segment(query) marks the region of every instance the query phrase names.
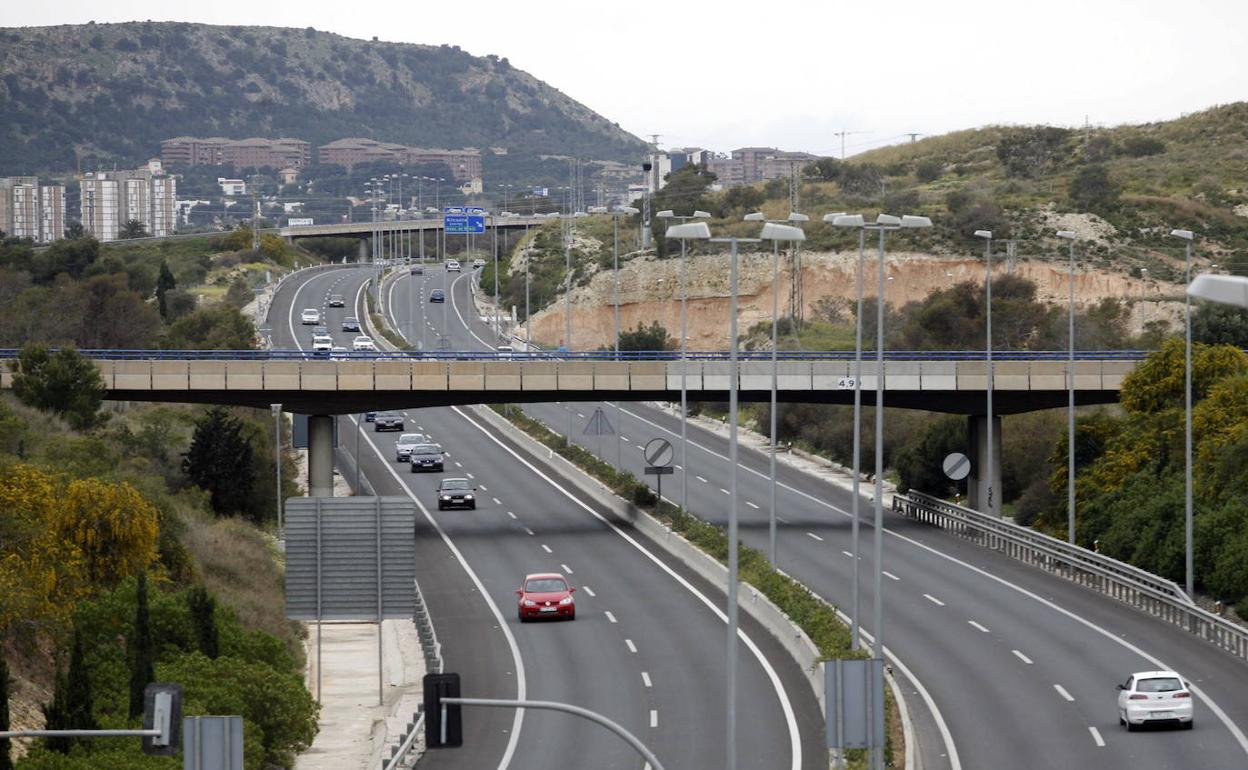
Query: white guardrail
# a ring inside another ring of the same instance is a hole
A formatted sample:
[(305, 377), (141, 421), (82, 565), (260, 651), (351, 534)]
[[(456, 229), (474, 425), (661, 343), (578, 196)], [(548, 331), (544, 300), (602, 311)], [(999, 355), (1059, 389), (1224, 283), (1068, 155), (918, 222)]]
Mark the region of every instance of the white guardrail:
[(1197, 606), (1175, 583), (1133, 566), (1019, 525), (921, 493), (913, 492), (893, 495), (893, 512), (910, 519), (934, 525), (963, 538), (1101, 593), (1186, 630), (1248, 663), (1248, 630)]

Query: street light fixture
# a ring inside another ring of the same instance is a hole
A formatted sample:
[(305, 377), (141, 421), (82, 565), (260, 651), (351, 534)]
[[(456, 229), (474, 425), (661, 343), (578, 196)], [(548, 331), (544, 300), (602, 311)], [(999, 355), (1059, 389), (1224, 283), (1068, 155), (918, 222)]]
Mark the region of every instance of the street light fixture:
[[(1185, 573), (1186, 577), (1185, 588), (1189, 597), (1193, 595), (1194, 580), (1193, 569), (1193, 492), (1192, 447), (1193, 443), (1192, 420), (1192, 369), (1191, 360), (1192, 342), (1191, 309), (1190, 295), (1185, 293), (1185, 351), (1184, 374), (1185, 422)], [(1185, 283), (1191, 282), (1191, 263), (1194, 234), (1191, 230), (1173, 229), (1169, 235), (1185, 240)]]
[[(688, 365), (687, 350), (687, 256), (686, 241), (688, 237), (675, 236), (680, 238), (681, 246), (680, 271), (680, 288), (681, 292), (680, 313), (681, 407), (681, 481), (681, 509), (688, 512), (688, 484), (689, 468), (687, 458), (687, 372)], [(655, 215), (662, 220), (679, 219), (682, 224), (668, 227), (668, 234), (681, 227), (691, 219), (710, 219), (712, 214), (696, 209), (690, 216), (676, 216), (672, 210), (662, 210)], [(709, 229), (702, 223), (709, 237)], [(668, 239), (674, 236), (665, 235)]]
[[(619, 271), (619, 238), (618, 229), (620, 215), (629, 216), (639, 213), (637, 208), (625, 206), (616, 207), (613, 211), (604, 206), (589, 207), (590, 214), (611, 214), (613, 222), (613, 268), (614, 290), (614, 341), (613, 348), (615, 358), (618, 362), (620, 355), (620, 294)], [(622, 469), (622, 411), (618, 399), (616, 404), (617, 467)]]
[(883, 542), (883, 492), (884, 360), (884, 300), (886, 279), (885, 266), (885, 233), (889, 231), (932, 227), (928, 217), (908, 215), (900, 217), (879, 213), (874, 223), (866, 223), (861, 215), (833, 216), (832, 225), (840, 227), (851, 227), (879, 232), (879, 247), (877, 313), (876, 377), (875, 412), (875, 454), (874, 525), (873, 546), (875, 567), (873, 607), (875, 623), (874, 657), (882, 660), (884, 655), (883, 634), (882, 574)]
[(1069, 292), (1068, 315), (1068, 355), (1067, 374), (1068, 406), (1068, 542), (1074, 545), (1076, 538), (1075, 525), (1075, 423), (1074, 410), (1075, 402), (1074, 389), (1075, 371), (1074, 350), (1075, 346), (1074, 333), (1074, 281), (1076, 232), (1063, 230), (1055, 232), (1057, 237), (1069, 241), (1069, 265), (1068, 272)]
[(986, 493), (980, 502), (984, 513), (994, 516), (996, 508), (994, 493), (995, 471), (994, 414), (993, 407), (994, 373), (992, 326), (992, 246), (993, 232), (986, 230), (975, 230), (974, 236), (985, 240), (986, 339), (986, 406), (987, 416), (986, 437), (987, 441), (986, 456)]

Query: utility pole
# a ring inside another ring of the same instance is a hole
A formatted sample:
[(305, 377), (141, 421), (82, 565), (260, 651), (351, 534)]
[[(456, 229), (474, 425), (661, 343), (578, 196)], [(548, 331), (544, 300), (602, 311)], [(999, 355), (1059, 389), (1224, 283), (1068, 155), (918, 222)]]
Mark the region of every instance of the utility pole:
[(926, 134), (915, 132), (907, 132), (905, 135), (909, 136), (911, 143), (916, 143), (918, 136), (923, 136)]
[(840, 159), (845, 160), (845, 137), (848, 135), (871, 133), (866, 131), (851, 131), (843, 130), (838, 132), (833, 132), (832, 135), (840, 137), (841, 141), (841, 148)]
[(252, 222), (253, 237), (252, 242), (252, 252), (258, 254), (260, 249), (260, 206), (258, 186), (258, 175), (252, 175), (252, 186), (253, 208), (254, 210)]

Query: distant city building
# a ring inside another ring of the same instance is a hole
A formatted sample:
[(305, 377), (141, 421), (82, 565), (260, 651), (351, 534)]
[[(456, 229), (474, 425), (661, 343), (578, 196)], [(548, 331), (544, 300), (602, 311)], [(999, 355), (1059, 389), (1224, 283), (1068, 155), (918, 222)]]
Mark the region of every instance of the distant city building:
[(317, 151), (318, 162), (323, 165), (340, 165), (348, 170), (361, 163), (387, 162), (405, 165), (440, 163), (448, 166), (455, 181), (463, 183), (482, 177), (482, 163), (480, 150), (469, 148), (457, 150), (420, 148), (362, 138), (343, 138), (319, 147)]
[(281, 180), (283, 185), (294, 185), (298, 180), (298, 169), (293, 167), (287, 167), (278, 172), (279, 177)]
[(780, 151), (763, 159), (761, 170), (761, 180), (769, 180), (779, 178), (789, 178), (795, 175), (800, 176), (803, 169), (812, 162), (818, 160), (820, 156), (804, 152), (788, 152)]
[(230, 196), (243, 196), (247, 194), (246, 185), (245, 181), (241, 179), (236, 179), (218, 178), (217, 182), (221, 189), (223, 195)]
[(47, 243), (64, 237), (65, 224), (64, 219), (64, 187), (59, 185), (40, 185), (37, 177), (0, 177), (0, 229), (10, 237), (28, 239), (38, 243)]
[(161, 160), (168, 165), (232, 165), (236, 168), (257, 167), (267, 167), (276, 169), (301, 168), (311, 163), (311, 144), (303, 140), (252, 138), (235, 140), (219, 137), (177, 137), (161, 141)]
[(137, 221), (151, 237), (171, 236), (176, 230), (178, 219), (176, 178), (163, 174), (160, 162), (150, 162), (140, 169), (89, 174), (81, 182), (81, 219), (85, 230), (101, 241), (116, 240), (122, 226), (131, 221)]
[(762, 147), (746, 147), (731, 151), (731, 159), (742, 161), (743, 182), (748, 184), (761, 180), (763, 163), (768, 156), (772, 156), (779, 152), (776, 148)]
[(715, 174), (720, 185), (726, 187), (745, 184), (744, 164), (741, 160), (717, 155), (708, 162), (708, 169)]

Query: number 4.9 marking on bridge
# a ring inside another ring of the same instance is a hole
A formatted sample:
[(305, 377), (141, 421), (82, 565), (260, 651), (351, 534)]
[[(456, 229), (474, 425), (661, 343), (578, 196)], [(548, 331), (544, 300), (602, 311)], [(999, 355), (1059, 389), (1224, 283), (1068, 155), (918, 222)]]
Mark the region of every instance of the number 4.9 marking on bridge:
[(838, 389), (844, 390), (853, 389), (855, 388), (855, 378), (851, 377), (842, 377), (838, 378), (837, 385)]

